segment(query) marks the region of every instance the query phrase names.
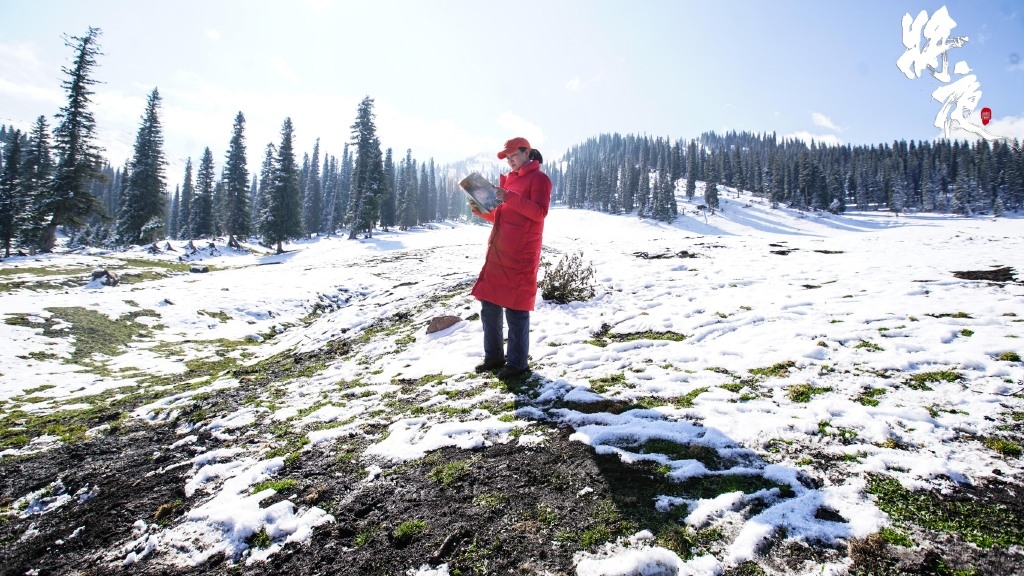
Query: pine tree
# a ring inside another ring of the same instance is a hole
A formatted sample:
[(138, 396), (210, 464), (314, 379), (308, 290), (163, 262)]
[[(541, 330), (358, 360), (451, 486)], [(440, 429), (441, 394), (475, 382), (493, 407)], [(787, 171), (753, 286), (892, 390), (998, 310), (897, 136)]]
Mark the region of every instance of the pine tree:
[(674, 184), (671, 177), (670, 160), (661, 154), (658, 162), (657, 181), (655, 187), (652, 209), (652, 217), (660, 221), (671, 222), (673, 217), (670, 201), (674, 202)]
[(337, 171), (337, 181), (335, 189), (336, 196), (334, 220), (337, 226), (343, 227), (348, 226), (349, 222), (347, 218), (351, 192), (353, 168), (353, 159), (352, 154), (349, 150), (349, 144), (345, 143), (343, 147), (343, 153), (340, 164)]
[(397, 225), (397, 204), (395, 194), (395, 169), (392, 149), (388, 148), (385, 153), (384, 164), (384, 191), (381, 198), (380, 219), (381, 226), (385, 232), (391, 227)]
[(440, 203), (438, 195), (438, 190), (436, 174), (434, 161), (432, 158), (429, 162), (428, 176), (429, 182), (429, 189), (428, 196), (430, 200), (429, 221), (436, 221), (440, 219), (439, 212), (440, 212), (439, 207)]
[[(166, 208), (166, 186), (164, 168), (167, 164), (164, 158), (163, 147), (164, 142), (158, 112), (161, 99), (155, 87), (147, 101), (146, 110), (136, 139), (131, 166), (131, 173), (126, 195), (122, 196), (119, 206), (117, 225), (117, 235), (123, 243), (155, 242), (162, 229), (164, 212)], [(143, 234), (144, 227), (148, 233)]]
[(100, 175), (102, 149), (95, 143), (95, 120), (88, 106), (94, 93), (89, 87), (98, 82), (89, 76), (96, 64), (96, 56), (100, 55), (97, 39), (102, 30), (90, 27), (86, 36), (65, 38), (66, 45), (76, 50), (73, 68), (61, 68), (68, 77), (61, 83), (67, 92), (68, 100), (57, 116), (60, 121), (54, 133), (57, 160), (50, 193), (37, 208), (36, 218), (43, 222), (39, 247), (44, 252), (51, 252), (55, 246), (57, 228), (61, 226), (79, 227), (91, 216), (103, 209), (98, 199), (87, 191), (90, 183)]
[[(254, 222), (255, 228), (262, 236), (263, 224), (266, 211), (270, 201), (271, 191), (273, 189), (274, 175), (276, 171), (275, 162), (277, 152), (276, 147), (273, 143), (268, 143), (265, 150), (264, 160), (262, 161), (258, 182), (258, 191), (254, 203)], [(269, 245), (265, 241), (263, 245)]]
[(188, 158), (186, 162), (184, 181), (182, 189), (177, 218), (178, 224), (178, 234), (175, 238), (192, 240), (195, 236), (192, 232), (191, 223), (192, 202), (194, 195), (194, 190), (191, 158)]
[(713, 212), (719, 208), (719, 198), (717, 182), (717, 173), (715, 169), (711, 168), (706, 173), (707, 180), (705, 186), (704, 202), (708, 209), (709, 209)]
[(250, 232), (258, 230), (258, 212), (259, 208), (258, 204), (259, 192), (257, 175), (253, 174), (251, 177), (251, 182), (248, 194), (250, 211), (249, 216), (249, 228)]
[(304, 190), (303, 219), (303, 227), (306, 234), (320, 233), (321, 229), (323, 205), (322, 188), (320, 177), (319, 161), (320, 149), (319, 151), (320, 139), (318, 137), (314, 144), (313, 155), (309, 163)]
[(331, 155), (328, 157), (325, 153), (321, 178), (323, 189), (325, 203), (323, 213), (323, 218), (322, 229), (329, 237), (337, 228), (338, 223), (336, 220), (337, 209), (336, 202), (338, 201), (337, 194), (337, 160), (335, 156)]
[(13, 240), (18, 236), (18, 218), (25, 206), (24, 190), (21, 171), (22, 160), (20, 135), (19, 131), (15, 130), (13, 139), (3, 148), (2, 168), (0, 168), (0, 243), (4, 250), (4, 257), (9, 257)]
[(686, 184), (685, 193), (687, 198), (692, 201), (695, 194), (698, 165), (696, 140), (691, 140), (687, 148), (686, 161)]
[(205, 147), (196, 176), (196, 186), (192, 202), (189, 226), (193, 238), (210, 237), (215, 235), (214, 204), (215, 172), (213, 157), (209, 147)]
[(411, 157), (411, 149), (408, 149), (400, 171), (400, 181), (398, 185), (400, 189), (398, 205), (398, 210), (399, 226), (401, 230), (406, 230), (416, 225), (416, 191), (418, 188), (416, 172), (416, 162)]
[(19, 240), (21, 244), (34, 246), (42, 234), (42, 222), (33, 216), (40, 214), (40, 207), (50, 192), (54, 168), (54, 162), (51, 139), (45, 116), (39, 116), (31, 132), (28, 148), (23, 151), (23, 160), (21, 170), (22, 194), (24, 201), (21, 213), (16, 215)]
[(180, 206), (180, 185), (176, 185), (174, 194), (171, 201), (167, 226), (168, 232), (168, 237), (175, 239), (179, 237), (179, 222), (178, 218)]
[(300, 169), (296, 161), (294, 149), (294, 133), (291, 118), (286, 118), (283, 124), (281, 134), (281, 143), (277, 150), (273, 174), (266, 205), (261, 223), (261, 230), (264, 244), (268, 246), (276, 245), (277, 254), (284, 253), (283, 242), (302, 235), (302, 209), (299, 185)]
[(235, 237), (247, 238), (252, 232), (248, 194), (250, 183), (248, 169), (244, 131), (245, 121), (244, 115), (239, 111), (234, 120), (232, 136), (227, 153), (222, 179), (224, 196), (223, 219), (225, 231), (228, 236), (228, 244), (233, 247), (240, 247)]
[(417, 224), (425, 223), (430, 220), (429, 213), (429, 208), (430, 204), (429, 193), (430, 188), (426, 162), (420, 164), (419, 187), (417, 194), (419, 210)]
[(635, 195), (638, 217), (647, 217), (650, 213), (650, 186), (651, 188), (648, 148), (645, 146), (641, 148), (641, 156), (638, 164), (639, 178)]
[(356, 145), (355, 162), (352, 178), (351, 196), (349, 201), (350, 227), (349, 239), (355, 239), (359, 232), (365, 232), (367, 237), (371, 237), (375, 218), (379, 213), (379, 199), (383, 191), (384, 179), (382, 155), (374, 121), (373, 100), (367, 95), (359, 105), (356, 120), (352, 126), (352, 136)]
[(212, 236), (219, 236), (224, 234), (224, 218), (226, 202), (225, 197), (225, 189), (223, 180), (224, 176), (223, 171), (220, 180), (215, 180), (211, 213), (212, 215), (213, 229)]

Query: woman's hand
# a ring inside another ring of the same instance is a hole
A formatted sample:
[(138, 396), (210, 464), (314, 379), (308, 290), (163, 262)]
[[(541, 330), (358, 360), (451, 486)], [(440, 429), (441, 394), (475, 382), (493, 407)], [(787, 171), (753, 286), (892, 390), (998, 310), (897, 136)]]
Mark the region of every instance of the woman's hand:
[(506, 198), (507, 192), (506, 190), (502, 188), (498, 188), (496, 192), (496, 197), (499, 203), (500, 202), (504, 202)]

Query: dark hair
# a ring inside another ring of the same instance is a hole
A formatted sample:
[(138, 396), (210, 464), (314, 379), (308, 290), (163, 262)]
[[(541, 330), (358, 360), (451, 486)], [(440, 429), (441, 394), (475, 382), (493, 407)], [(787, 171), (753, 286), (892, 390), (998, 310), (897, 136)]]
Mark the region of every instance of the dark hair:
[[(543, 164), (543, 159), (542, 155), (539, 151), (535, 149), (531, 149), (529, 152), (528, 157), (529, 160), (536, 160), (539, 164)], [(526, 148), (521, 147), (520, 150), (525, 152)]]

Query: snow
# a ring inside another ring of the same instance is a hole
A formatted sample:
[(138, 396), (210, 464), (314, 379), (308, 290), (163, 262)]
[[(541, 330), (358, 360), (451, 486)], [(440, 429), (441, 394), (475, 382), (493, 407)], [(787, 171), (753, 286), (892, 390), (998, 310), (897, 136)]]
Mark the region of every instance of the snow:
[[(473, 366), (482, 355), (481, 324), (468, 319), (433, 335), (419, 329), (405, 345), (388, 338), (371, 339), (361, 351), (361, 362), (330, 362), (318, 373), (289, 384), (274, 408), (246, 406), (193, 427), (185, 426), (169, 449), (192, 449), (201, 427), (228, 441), (266, 420), (314, 425), (306, 448), (332, 446), (366, 434), (367, 423), (381, 430), (360, 457), (371, 483), (385, 467), (449, 446), (469, 450), (497, 443), (544, 444), (537, 420), (574, 426), (573, 439), (628, 461), (647, 459), (665, 466), (675, 480), (715, 474), (753, 474), (794, 492), (782, 499), (776, 487), (757, 494), (729, 493), (698, 501), (666, 496), (651, 504), (665, 511), (686, 506), (685, 524), (733, 526), (725, 553), (683, 561), (642, 533), (576, 556), (577, 575), (716, 574), (754, 556), (764, 539), (784, 528), (787, 538), (831, 542), (869, 535), (889, 522), (865, 493), (865, 474), (887, 474), (915, 489), (951, 480), (970, 483), (995, 476), (1021, 477), (1022, 460), (1003, 458), (976, 439), (996, 433), (1007, 412), (1023, 410), (1024, 364), (997, 359), (1003, 352), (1023, 352), (1024, 286), (957, 279), (951, 272), (1011, 265), (1024, 248), (1019, 218), (964, 218), (872, 212), (838, 215), (771, 208), (758, 198), (723, 192), (723, 211), (707, 219), (682, 215), (673, 225), (560, 207), (551, 209), (545, 226), (545, 257), (580, 251), (596, 270), (597, 294), (592, 300), (562, 305), (541, 301), (530, 319), (535, 394), (509, 418), (480, 408), (481, 401), (513, 401), (512, 394), (474, 392)], [(5, 292), (0, 300), (0, 316), (28, 315), (29, 327), (0, 323), (0, 409), (56, 410), (98, 393), (140, 384), (137, 369), (156, 374), (185, 373), (185, 360), (210, 356), (215, 339), (262, 341), (249, 364), (282, 352), (312, 352), (342, 337), (353, 338), (378, 321), (412, 309), (415, 324), (449, 313), (466, 319), (480, 308), (467, 292), (483, 260), (488, 227), (474, 224), (442, 223), (407, 231), (377, 232), (372, 239), (321, 238), (296, 242), (282, 255), (221, 250), (200, 256), (212, 273), (175, 275), (139, 284)], [(252, 486), (279, 473), (283, 459), (265, 457), (258, 442), (196, 454), (183, 492), (200, 497), (181, 522), (164, 528), (139, 519), (135, 537), (112, 553), (112, 562), (133, 564), (160, 552), (162, 561), (195, 566), (219, 551), (245, 562), (259, 561), (334, 519), (322, 509), (282, 500), (264, 508), (269, 491), (251, 493)], [(114, 318), (139, 308), (155, 310), (162, 328), (109, 361), (110, 375), (100, 376), (63, 362), (73, 345), (41, 334), (53, 306), (82, 306)], [(87, 269), (108, 266), (111, 258), (176, 258), (178, 253), (152, 256), (141, 249), (127, 253), (97, 251), (11, 258), (2, 267)], [(466, 390), (469, 398), (434, 394), (415, 417), (383, 409), (386, 396), (403, 393), (396, 380), (449, 375), (431, 386)], [(136, 419), (169, 422), (198, 396), (233, 390), (240, 383), (225, 376), (211, 384), (160, 398), (134, 411)], [(697, 460), (637, 451), (635, 447), (651, 439), (716, 449), (725, 464), (713, 471)], [(806, 450), (852, 457), (842, 475), (817, 474), (819, 488), (803, 481), (816, 465), (802, 460)], [(23, 496), (25, 514), (41, 514), (72, 499), (58, 488)], [(603, 401), (629, 402), (654, 397), (662, 400), (653, 408), (589, 414), (572, 408)], [(963, 378), (918, 389), (902, 384), (912, 374), (955, 369)], [(736, 512), (755, 496), (771, 505), (746, 520)], [(245, 539), (262, 529), (272, 538), (270, 547), (250, 550)], [(50, 448), (60, 440), (46, 437), (0, 457)], [(683, 341), (618, 337), (647, 332), (684, 334)], [(751, 371), (789, 362), (789, 372), (755, 379)], [(819, 390), (806, 402), (793, 401), (788, 392), (804, 384)], [(824, 505), (840, 514), (846, 523), (818, 519), (814, 512)], [(408, 574), (448, 574), (447, 566), (421, 565)], [(769, 462), (766, 455), (772, 442), (793, 447)], [(329, 310), (308, 324), (300, 323), (319, 302)], [(39, 388), (45, 402), (31, 404), (19, 399)], [(880, 389), (875, 406), (858, 400), (870, 389)], [(591, 342), (604, 324), (609, 326), (603, 347)], [(821, 565), (820, 573), (837, 573), (841, 565)], [(753, 378), (747, 388), (720, 387)], [(169, 358), (160, 351), (170, 345), (181, 353)], [(684, 249), (696, 258), (672, 257)], [(691, 394), (692, 404), (672, 403)], [(441, 291), (455, 297), (429, 300)]]

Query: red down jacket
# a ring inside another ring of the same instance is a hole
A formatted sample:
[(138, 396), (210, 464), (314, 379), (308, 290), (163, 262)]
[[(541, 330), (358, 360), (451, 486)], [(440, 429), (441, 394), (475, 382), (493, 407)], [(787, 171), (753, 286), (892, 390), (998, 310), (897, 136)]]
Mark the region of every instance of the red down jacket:
[(530, 311), (534, 308), (537, 289), (537, 278), (540, 261), (544, 220), (548, 212), (552, 186), (550, 179), (540, 169), (538, 161), (531, 161), (516, 171), (500, 177), (500, 187), (507, 191), (505, 201), (491, 212), (478, 215), (494, 224), (489, 237), (485, 262), (472, 291), (473, 297), (507, 308), (523, 311)]

